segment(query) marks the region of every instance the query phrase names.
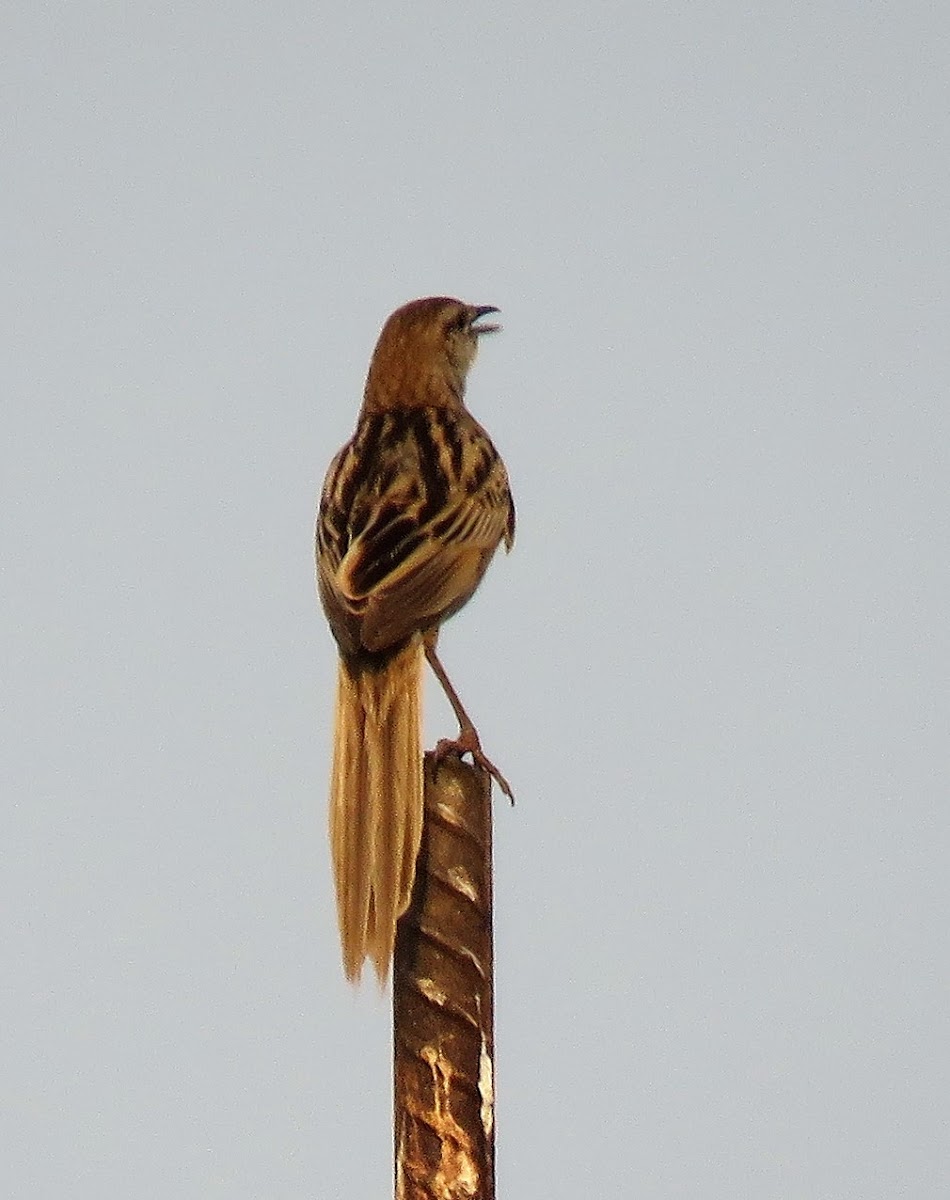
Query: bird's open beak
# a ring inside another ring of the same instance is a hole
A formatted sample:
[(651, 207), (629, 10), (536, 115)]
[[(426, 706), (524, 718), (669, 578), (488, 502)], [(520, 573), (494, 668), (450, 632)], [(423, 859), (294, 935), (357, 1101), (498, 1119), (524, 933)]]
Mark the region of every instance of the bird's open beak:
[(497, 323), (490, 323), (478, 325), (474, 323), (489, 314), (496, 313), (500, 311), (497, 307), (488, 305), (486, 306), (478, 306), (473, 309), (474, 314), (470, 323), (471, 332), (477, 335), (496, 332), (502, 327)]

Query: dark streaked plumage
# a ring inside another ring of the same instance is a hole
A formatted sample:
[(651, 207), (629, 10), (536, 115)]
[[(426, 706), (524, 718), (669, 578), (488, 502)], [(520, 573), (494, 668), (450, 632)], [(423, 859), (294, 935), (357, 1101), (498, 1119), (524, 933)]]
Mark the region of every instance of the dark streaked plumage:
[(330, 828), (344, 965), (348, 978), (358, 977), (364, 958), (370, 956), (382, 981), (389, 969), (397, 919), (409, 902), (422, 826), (421, 667), (424, 653), (442, 682), (460, 722), (460, 739), (442, 747), (470, 752), (508, 790), (505, 781), (482, 754), (477, 735), (443, 672), (434, 649), (439, 625), (467, 603), (500, 543), (511, 548), (516, 520), (505, 468), (488, 436), (463, 405), (465, 381), (481, 335), (498, 327), (476, 323), (494, 308), (472, 306), (444, 297), (412, 302), (395, 312), (384, 325), (372, 358), (355, 435), (332, 460), (324, 485), (317, 525), (317, 577), (321, 600), (340, 652), (333, 772), (331, 778)]

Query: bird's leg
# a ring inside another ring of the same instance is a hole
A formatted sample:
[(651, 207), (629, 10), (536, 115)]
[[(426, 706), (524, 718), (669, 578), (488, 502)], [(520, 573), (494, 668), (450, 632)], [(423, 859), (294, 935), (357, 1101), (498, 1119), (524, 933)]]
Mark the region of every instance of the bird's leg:
[(449, 754), (460, 756), (469, 753), (475, 765), (488, 773), (513, 804), (514, 798), (510, 785), (498, 769), (487, 757), (482, 750), (479, 736), (473, 723), (465, 710), (438, 657), (436, 650), (437, 630), (424, 637), (425, 655), (448, 700), (459, 723), (459, 736), (455, 739), (440, 739), (435, 748), (434, 755), (436, 764)]

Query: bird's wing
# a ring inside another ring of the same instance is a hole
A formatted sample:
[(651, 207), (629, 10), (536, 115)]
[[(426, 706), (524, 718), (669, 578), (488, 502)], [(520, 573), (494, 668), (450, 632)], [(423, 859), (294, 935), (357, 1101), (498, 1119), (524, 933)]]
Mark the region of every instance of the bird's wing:
[(336, 635), (346, 649), (384, 650), (457, 611), (472, 594), (500, 541), (510, 544), (513, 533), (513, 507), (505, 469), (490, 440), (467, 414), (450, 427), (443, 416), (418, 412), (405, 417), (387, 414), (378, 432), (368, 426), (339, 454), (327, 475), (317, 532), (320, 588)]
[(354, 603), (362, 607), (361, 641), (367, 649), (376, 651), (398, 643), (416, 630), (423, 629), (456, 611), (472, 595), (500, 541), (505, 537), (508, 523), (507, 508), (496, 503), (486, 490), (472, 497), (461, 491), (451, 496), (445, 507), (420, 523), (418, 504), (394, 514), (391, 519), (356, 537), (342, 561), (336, 577), (337, 587)]

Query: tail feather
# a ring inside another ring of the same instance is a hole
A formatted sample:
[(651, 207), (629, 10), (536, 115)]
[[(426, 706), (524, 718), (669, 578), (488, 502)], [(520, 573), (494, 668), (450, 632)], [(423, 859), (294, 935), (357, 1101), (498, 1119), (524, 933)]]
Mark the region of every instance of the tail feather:
[(348, 979), (358, 979), (365, 957), (371, 957), (381, 982), (385, 980), (392, 959), (396, 922), (410, 901), (422, 828), (423, 796), (421, 733), (421, 683), (423, 647), (418, 637), (379, 670), (355, 669), (340, 660), (330, 806), (330, 832), (344, 968)]

